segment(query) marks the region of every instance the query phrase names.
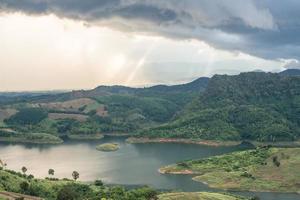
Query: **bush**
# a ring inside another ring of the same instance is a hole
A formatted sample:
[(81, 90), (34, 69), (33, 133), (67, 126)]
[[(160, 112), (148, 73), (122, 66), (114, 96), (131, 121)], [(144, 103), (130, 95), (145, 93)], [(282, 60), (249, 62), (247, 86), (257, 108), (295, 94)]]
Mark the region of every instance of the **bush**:
[(101, 181), (103, 180), (97, 180), (93, 183), (97, 186), (103, 186), (105, 184)]

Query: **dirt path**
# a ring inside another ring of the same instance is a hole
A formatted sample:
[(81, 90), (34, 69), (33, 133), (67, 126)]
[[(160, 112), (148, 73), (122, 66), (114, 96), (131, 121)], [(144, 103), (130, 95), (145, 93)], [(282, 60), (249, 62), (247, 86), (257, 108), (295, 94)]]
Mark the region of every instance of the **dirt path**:
[(7, 192), (3, 191), (1, 192), (0, 193), (0, 198), (3, 198), (8, 200), (12, 200), (21, 199), (23, 198), (23, 200), (42, 200), (42, 198), (31, 196), (20, 194), (11, 192)]

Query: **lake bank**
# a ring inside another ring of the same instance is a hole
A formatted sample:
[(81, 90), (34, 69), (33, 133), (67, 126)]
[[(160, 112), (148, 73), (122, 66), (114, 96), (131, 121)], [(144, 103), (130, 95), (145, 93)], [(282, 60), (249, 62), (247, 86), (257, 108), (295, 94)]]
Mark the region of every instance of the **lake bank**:
[(50, 134), (42, 133), (11, 133), (9, 134), (0, 136), (0, 142), (19, 143), (41, 144), (60, 144), (64, 142), (62, 139), (56, 136)]
[(241, 144), (241, 141), (220, 141), (208, 140), (192, 139), (174, 138), (145, 138), (147, 137), (139, 138), (135, 137), (131, 137), (127, 139), (126, 142), (134, 144), (151, 143), (175, 143), (190, 144), (194, 144), (210, 146), (214, 147), (227, 146), (235, 146)]
[(103, 134), (75, 134), (77, 135), (73, 134), (69, 134), (71, 135), (67, 135), (68, 138), (74, 140), (99, 140), (105, 137), (104, 136)]
[(300, 168), (300, 148), (269, 148), (266, 147), (258, 149), (232, 153), (200, 160), (194, 160), (186, 161), (160, 168), (159, 172), (163, 174), (184, 174), (195, 175), (193, 180), (207, 184), (209, 187), (227, 190), (243, 191), (276, 192), (285, 192), (300, 193), (300, 187), (299, 183), (300, 179), (300, 173), (296, 170)]
[(158, 199), (161, 200), (177, 200), (181, 199), (184, 200), (184, 199), (188, 200), (250, 200), (250, 198), (229, 194), (216, 193), (206, 192), (190, 192), (192, 193), (184, 192), (176, 192), (172, 193), (165, 193), (158, 196)]
[(299, 140), (295, 141), (288, 141), (268, 142), (260, 142), (251, 140), (235, 141), (231, 141), (211, 140), (195, 139), (175, 138), (157, 138), (137, 137), (129, 137), (126, 141), (126, 142), (134, 144), (153, 143), (175, 143), (190, 144), (194, 144), (210, 146), (214, 147), (225, 146), (234, 146), (242, 144), (254, 145), (252, 146), (257, 147), (264, 146), (281, 147), (296, 147), (300, 147), (300, 142)]

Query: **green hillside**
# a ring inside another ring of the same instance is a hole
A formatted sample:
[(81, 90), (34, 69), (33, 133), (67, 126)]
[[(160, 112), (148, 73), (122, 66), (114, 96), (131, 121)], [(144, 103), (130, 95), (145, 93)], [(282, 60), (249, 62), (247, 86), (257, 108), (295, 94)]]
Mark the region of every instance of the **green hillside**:
[(289, 141), (298, 139), (300, 134), (300, 76), (282, 76), (278, 74), (251, 72), (234, 76), (220, 75), (214, 76), (210, 81), (205, 91), (187, 105), (181, 113), (177, 114), (176, 119), (166, 124), (138, 133), (143, 136), (158, 137), (193, 138), (219, 140), (246, 140), (269, 141)]
[(299, 139), (300, 131), (300, 76), (258, 72), (249, 72), (234, 76), (222, 75), (216, 75), (210, 79), (206, 78), (201, 78), (186, 84), (170, 86), (160, 85), (147, 88), (133, 88), (121, 86), (100, 86), (92, 90), (83, 90), (64, 93), (33, 96), (19, 97), (12, 102), (0, 105), (0, 125), (21, 133), (45, 133), (57, 136), (68, 135), (80, 135), (73, 138), (93, 138), (91, 135), (105, 133), (130, 133), (141, 137), (160, 138), (177, 138), (215, 140), (254, 140), (262, 142), (292, 141)]
[(98, 136), (102, 133), (133, 133), (144, 128), (152, 127), (170, 121), (176, 113), (182, 110), (184, 106), (204, 90), (208, 82), (209, 78), (201, 78), (187, 84), (168, 86), (162, 85), (145, 88), (133, 88), (121, 86), (100, 86), (92, 90), (81, 90), (64, 93), (40, 95), (9, 95), (10, 100), (0, 106), (0, 123), (2, 128), (8, 128), (18, 133), (9, 138), (3, 138), (3, 141), (21, 141), (27, 134), (36, 133), (45, 133), (60, 136), (68, 135), (72, 138), (84, 139), (95, 138), (94, 135)]
[(194, 174), (195, 176), (193, 180), (206, 183), (211, 187), (232, 190), (259, 191), (293, 192), (299, 192), (300, 188), (299, 184), (300, 176), (298, 172), (300, 165), (300, 148), (276, 148), (262, 147), (253, 150), (241, 151), (203, 159), (179, 162), (176, 164), (167, 166), (160, 169), (160, 173), (175, 174)]

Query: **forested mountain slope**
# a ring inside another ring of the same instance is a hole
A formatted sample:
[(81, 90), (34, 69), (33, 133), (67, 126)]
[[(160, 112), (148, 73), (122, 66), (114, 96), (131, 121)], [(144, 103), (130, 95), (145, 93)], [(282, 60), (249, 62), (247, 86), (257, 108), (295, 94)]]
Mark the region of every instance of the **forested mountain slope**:
[(222, 75), (216, 75), (210, 80), (206, 90), (190, 103), (185, 108), (173, 121), (167, 124), (141, 132), (140, 135), (159, 137), (199, 138), (204, 139), (232, 140), (246, 140), (244, 139), (263, 141), (272, 141), (295, 140), (299, 137), (300, 131), (300, 76), (282, 76), (279, 74), (256, 72), (249, 72), (234, 76)]
[(0, 98), (0, 131), (3, 136), (21, 133), (23, 137), (27, 133), (45, 133), (57, 136), (68, 135), (90, 135), (102, 133), (128, 133), (148, 137), (209, 139), (216, 140), (245, 140), (272, 141), (295, 140), (299, 138), (300, 116), (300, 76), (295, 75), (294, 71), (289, 73), (285, 72), (277, 73), (251, 72), (233, 76), (223, 75), (216, 75), (211, 78), (201, 78), (186, 84), (169, 86), (161, 85), (145, 88), (133, 88), (122, 86), (100, 86), (92, 90), (82, 90), (55, 94), (37, 95), (23, 95), (14, 97)]

